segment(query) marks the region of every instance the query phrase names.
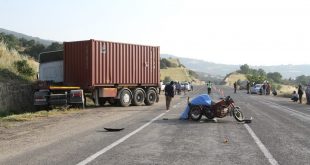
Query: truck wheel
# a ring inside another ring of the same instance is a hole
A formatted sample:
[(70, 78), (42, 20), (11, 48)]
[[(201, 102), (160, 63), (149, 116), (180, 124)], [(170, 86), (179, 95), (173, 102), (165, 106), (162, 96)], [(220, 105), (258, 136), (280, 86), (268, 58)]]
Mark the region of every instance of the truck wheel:
[(121, 106), (126, 107), (130, 105), (131, 104), (132, 96), (130, 92), (131, 91), (125, 90), (123, 90), (120, 95), (120, 99), (119, 101)]
[(147, 91), (145, 101), (144, 101), (146, 105), (151, 105), (155, 103), (156, 99), (157, 95), (156, 97), (156, 92), (155, 91), (151, 89), (152, 90), (149, 90)]
[(137, 88), (133, 93), (133, 104), (137, 106), (141, 106), (144, 102), (145, 98), (145, 94), (143, 90), (141, 88)]

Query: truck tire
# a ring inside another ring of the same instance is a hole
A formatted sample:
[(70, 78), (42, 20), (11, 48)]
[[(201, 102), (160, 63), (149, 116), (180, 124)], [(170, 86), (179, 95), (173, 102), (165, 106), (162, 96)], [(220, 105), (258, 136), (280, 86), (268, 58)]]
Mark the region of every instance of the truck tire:
[(143, 90), (144, 89), (138, 88), (134, 90), (133, 95), (133, 104), (137, 106), (140, 106), (144, 103), (145, 99), (145, 94)]
[(144, 101), (146, 105), (151, 105), (155, 103), (157, 96), (156, 91), (152, 89), (148, 89), (150, 90), (147, 90), (146, 95), (145, 101)]
[(132, 96), (130, 91), (125, 89), (125, 90), (122, 91), (120, 95), (120, 99), (119, 102), (121, 106), (126, 107), (130, 105), (132, 100)]

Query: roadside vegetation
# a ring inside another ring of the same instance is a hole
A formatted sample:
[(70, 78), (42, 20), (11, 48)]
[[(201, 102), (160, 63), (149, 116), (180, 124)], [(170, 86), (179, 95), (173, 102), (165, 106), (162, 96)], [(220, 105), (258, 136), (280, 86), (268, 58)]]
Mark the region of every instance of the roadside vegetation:
[(296, 79), (288, 78), (290, 79), (284, 79), (280, 73), (278, 72), (271, 72), (267, 73), (262, 69), (253, 69), (248, 66), (250, 65), (245, 64), (240, 66), (240, 70), (237, 71), (229, 74), (225, 77), (224, 81), (226, 82), (226, 85), (232, 85), (235, 81), (239, 85), (240, 85), (242, 81), (247, 80), (251, 82), (251, 84), (253, 83), (257, 84), (261, 84), (267, 81), (271, 84), (272, 88), (272, 89), (276, 89), (278, 91), (278, 95), (286, 97), (290, 97), (293, 91), (297, 90), (297, 86), (300, 84), (304, 86), (308, 84), (310, 81), (310, 76), (301, 75), (301, 76), (296, 77)]
[[(14, 98), (14, 95), (18, 95), (19, 90), (23, 88), (23, 85), (30, 86), (34, 83), (37, 78), (38, 67), (39, 65), (37, 61), (39, 53), (46, 51), (52, 51), (62, 49), (62, 44), (56, 42), (49, 45), (50, 46), (45, 46), (32, 40), (27, 40), (23, 38), (18, 38), (10, 34), (0, 33), (0, 85), (1, 89), (7, 89), (7, 86), (20, 86), (20, 88), (15, 91), (11, 91), (9, 92), (5, 91), (1, 91), (1, 97), (9, 96)], [(25, 120), (31, 116), (35, 116), (38, 114), (30, 113), (34, 111), (34, 108), (27, 106), (27, 109), (23, 106), (16, 104), (11, 104), (10, 102), (9, 107), (5, 107), (0, 106), (0, 117), (2, 117), (0, 120), (10, 120), (15, 117), (16, 113), (25, 113), (23, 117), (16, 117), (22, 119), (20, 120)], [(25, 98), (17, 98), (20, 100), (30, 100)], [(9, 118), (2, 118), (6, 116)], [(30, 89), (29, 92), (33, 92)]]
[(36, 72), (38, 69), (38, 63), (32, 58), (31, 57), (19, 54), (16, 50), (12, 49), (8, 49), (6, 44), (4, 42), (0, 42), (0, 81), (3, 82), (18, 82), (22, 81), (23, 82), (27, 82), (31, 81), (35, 79)]
[(0, 123), (3, 122), (17, 122), (30, 121), (41, 118), (44, 118), (58, 116), (64, 114), (69, 114), (78, 113), (82, 110), (74, 108), (72, 108), (68, 109), (64, 108), (57, 108), (49, 111), (43, 110), (45, 111), (29, 112), (21, 114), (16, 114), (3, 117), (0, 117)]

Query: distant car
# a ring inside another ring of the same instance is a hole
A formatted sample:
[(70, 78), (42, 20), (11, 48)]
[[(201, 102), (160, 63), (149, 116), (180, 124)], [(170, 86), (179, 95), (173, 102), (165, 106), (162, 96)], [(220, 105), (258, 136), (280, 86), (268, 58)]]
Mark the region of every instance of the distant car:
[(181, 85), (181, 90), (185, 90), (190, 91), (191, 89), (191, 87), (189, 83), (187, 82), (182, 82)]
[(241, 81), (239, 84), (239, 90), (243, 90), (247, 89), (247, 80), (243, 80), (245, 81)]
[(165, 84), (162, 82), (160, 82), (161, 85), (160, 88), (162, 92), (165, 88)]
[(253, 94), (259, 94), (263, 84), (256, 84), (250, 88), (250, 93)]
[(186, 82), (185, 84), (184, 82), (184, 86), (185, 90), (190, 91), (191, 89), (191, 88), (190, 84)]

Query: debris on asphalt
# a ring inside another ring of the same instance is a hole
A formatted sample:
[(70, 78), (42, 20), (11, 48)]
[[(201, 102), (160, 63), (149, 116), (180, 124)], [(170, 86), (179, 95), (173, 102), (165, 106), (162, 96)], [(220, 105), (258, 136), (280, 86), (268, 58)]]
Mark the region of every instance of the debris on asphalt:
[(125, 128), (103, 128), (106, 130), (110, 132), (114, 132), (123, 130)]

